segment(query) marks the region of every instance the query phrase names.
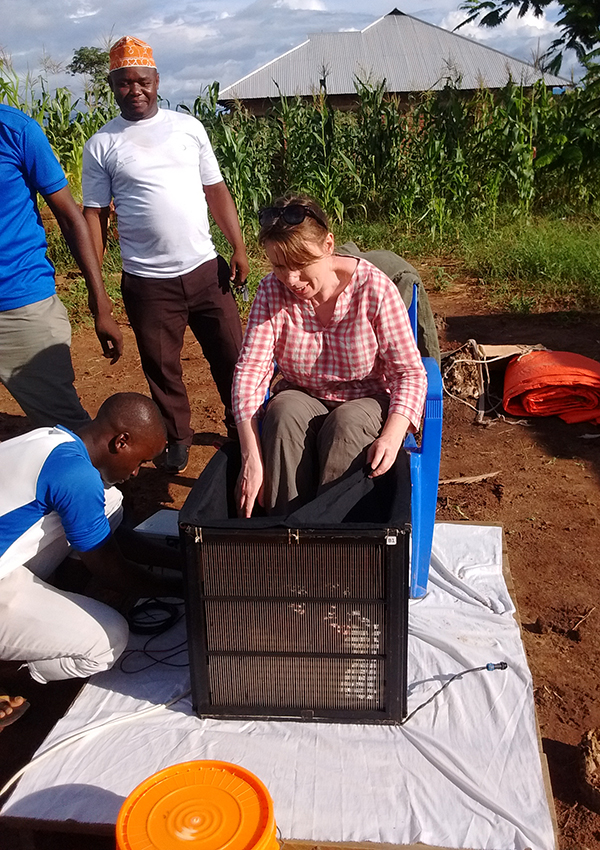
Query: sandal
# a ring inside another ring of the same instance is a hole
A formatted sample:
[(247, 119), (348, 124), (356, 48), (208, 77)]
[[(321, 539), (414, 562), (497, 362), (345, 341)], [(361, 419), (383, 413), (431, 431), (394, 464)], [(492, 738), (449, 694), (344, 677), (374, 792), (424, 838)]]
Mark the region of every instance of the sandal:
[[(6, 727), (10, 725), (20, 718), (30, 706), (30, 703), (21, 697), (11, 697), (5, 694), (0, 694), (0, 732)], [(18, 705), (14, 704), (16, 700), (23, 700)], [(11, 709), (9, 713), (6, 713), (7, 709)]]

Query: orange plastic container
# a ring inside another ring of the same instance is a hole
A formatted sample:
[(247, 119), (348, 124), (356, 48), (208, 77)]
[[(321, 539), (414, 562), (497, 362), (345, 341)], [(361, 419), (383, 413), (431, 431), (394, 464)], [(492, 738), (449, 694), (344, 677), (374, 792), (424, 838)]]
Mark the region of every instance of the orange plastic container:
[(273, 804), (267, 789), (257, 777), (242, 767), (224, 762), (204, 760), (187, 762), (169, 767), (144, 780), (125, 800), (118, 816), (116, 827), (117, 847), (121, 850), (222, 850), (278, 850)]

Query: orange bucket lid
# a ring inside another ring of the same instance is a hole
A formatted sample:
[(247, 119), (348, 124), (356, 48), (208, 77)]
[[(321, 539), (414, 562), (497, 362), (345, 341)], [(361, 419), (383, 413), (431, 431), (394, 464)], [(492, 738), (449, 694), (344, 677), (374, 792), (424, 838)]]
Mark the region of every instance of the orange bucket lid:
[(277, 847), (275, 822), (272, 801), (267, 789), (255, 775), (240, 766), (220, 761), (203, 760), (183, 763), (166, 768), (143, 781), (125, 800), (118, 816), (116, 827), (117, 844), (120, 850), (200, 850), (272, 850)]

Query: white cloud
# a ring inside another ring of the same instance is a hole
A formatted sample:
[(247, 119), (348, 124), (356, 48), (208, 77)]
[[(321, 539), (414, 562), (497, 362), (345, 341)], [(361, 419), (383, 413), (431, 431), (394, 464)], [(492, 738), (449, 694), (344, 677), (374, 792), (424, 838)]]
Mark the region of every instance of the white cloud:
[(174, 20), (168, 20), (155, 18), (148, 25), (146, 36), (152, 47), (154, 52), (158, 51), (159, 55), (163, 51), (176, 56), (178, 52), (184, 51), (188, 48), (200, 45), (206, 39), (219, 37), (219, 30), (213, 26), (206, 25), (199, 23), (191, 23), (182, 18), (178, 18)]
[[(531, 12), (526, 13), (523, 17), (519, 18), (517, 12), (511, 12), (502, 26), (495, 28), (482, 27), (473, 22), (458, 29), (459, 34), (479, 41), (486, 42), (509, 39), (515, 36), (522, 38), (547, 36), (549, 41), (556, 36), (556, 29), (553, 23), (543, 15), (538, 18)], [(464, 12), (452, 11), (443, 18), (439, 25), (451, 31), (455, 29), (466, 17)]]
[(76, 21), (85, 18), (96, 16), (100, 12), (100, 8), (92, 9), (89, 6), (89, 4), (84, 4), (86, 5), (80, 7), (73, 13), (66, 16), (71, 19)]
[[(557, 37), (558, 32), (552, 21), (544, 15), (538, 18), (530, 12), (519, 18), (517, 12), (511, 12), (506, 20), (501, 26), (494, 28), (482, 27), (473, 22), (458, 29), (458, 34), (478, 41), (503, 52), (527, 62), (533, 62), (543, 54), (549, 47), (553, 39)], [(451, 31), (465, 19), (465, 13), (458, 11), (452, 11), (443, 18), (440, 25)], [(563, 68), (563, 75), (568, 77), (569, 73)]]
[(298, 10), (303, 11), (326, 11), (325, 4), (319, 0), (276, 0), (273, 6), (280, 8), (286, 8), (294, 11)]
[(543, 15), (537, 17), (530, 11), (525, 14), (520, 19), (516, 13), (511, 13), (508, 17), (504, 25), (507, 33), (519, 32), (523, 29), (549, 34), (554, 30), (554, 24)]

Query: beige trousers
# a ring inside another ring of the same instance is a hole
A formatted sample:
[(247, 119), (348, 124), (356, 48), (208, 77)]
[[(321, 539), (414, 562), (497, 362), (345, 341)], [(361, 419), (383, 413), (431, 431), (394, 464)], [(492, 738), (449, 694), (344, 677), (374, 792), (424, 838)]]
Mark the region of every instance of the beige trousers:
[(70, 354), (71, 329), (66, 311), (59, 297), (55, 295), (41, 301), (12, 310), (0, 311), (0, 380), (30, 418), (35, 427), (62, 425), (74, 431), (91, 419), (82, 406), (74, 386), (74, 373)]
[(265, 508), (270, 515), (286, 516), (324, 492), (330, 486), (366, 464), (367, 449), (379, 434), (387, 415), (390, 400), (387, 395), (357, 399), (340, 404), (321, 401), (300, 390), (287, 389), (273, 396), (268, 405), (262, 425), (261, 442), (265, 469), (264, 498)]

